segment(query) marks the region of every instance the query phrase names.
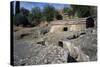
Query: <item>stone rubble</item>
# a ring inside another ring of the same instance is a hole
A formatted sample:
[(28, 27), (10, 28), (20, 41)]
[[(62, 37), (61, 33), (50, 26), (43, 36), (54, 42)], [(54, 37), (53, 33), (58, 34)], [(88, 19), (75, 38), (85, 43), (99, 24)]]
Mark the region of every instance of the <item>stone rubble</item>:
[[(41, 29), (43, 28), (30, 28), (32, 29), (27, 29), (27, 31), (24, 29), (14, 32), (14, 65), (18, 66), (23, 65), (31, 65), (50, 64), (64, 63), (73, 62), (79, 62), (96, 61), (97, 59), (97, 34), (95, 29), (88, 29), (84, 31), (76, 32), (69, 31), (65, 32), (53, 33), (47, 33), (47, 30), (46, 32), (44, 31), (41, 35)], [(62, 46), (59, 46), (59, 41), (63, 42), (62, 43)], [(29, 35), (24, 35), (21, 39), (22, 34), (27, 34)], [(44, 32), (46, 33), (44, 35)]]

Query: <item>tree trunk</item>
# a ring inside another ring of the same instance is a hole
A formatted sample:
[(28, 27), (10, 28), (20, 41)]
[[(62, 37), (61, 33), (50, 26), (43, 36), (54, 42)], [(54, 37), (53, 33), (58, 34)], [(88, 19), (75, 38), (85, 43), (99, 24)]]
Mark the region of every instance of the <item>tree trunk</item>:
[(20, 2), (18, 1), (16, 1), (15, 8), (15, 14), (18, 14), (20, 11)]

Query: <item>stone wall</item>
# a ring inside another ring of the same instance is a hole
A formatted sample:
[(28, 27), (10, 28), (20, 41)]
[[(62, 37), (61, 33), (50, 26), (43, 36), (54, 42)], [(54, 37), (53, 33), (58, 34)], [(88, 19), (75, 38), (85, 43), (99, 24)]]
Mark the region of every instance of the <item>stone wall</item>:
[(67, 28), (66, 32), (67, 31), (79, 31), (87, 29), (86, 28), (86, 24), (72, 24), (70, 25), (55, 25), (51, 26), (50, 32), (64, 32), (64, 28)]
[(78, 24), (74, 25), (75, 24), (71, 25), (69, 31), (81, 31), (86, 29), (86, 24)]

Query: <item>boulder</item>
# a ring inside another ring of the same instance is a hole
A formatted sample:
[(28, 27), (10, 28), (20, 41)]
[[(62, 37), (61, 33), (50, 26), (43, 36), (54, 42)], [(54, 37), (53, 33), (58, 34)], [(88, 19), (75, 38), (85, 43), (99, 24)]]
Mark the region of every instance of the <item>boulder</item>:
[(68, 50), (69, 55), (73, 58), (78, 62), (80, 61), (83, 62), (89, 61), (89, 56), (83, 53), (83, 52), (79, 47), (73, 46), (75, 45), (68, 41), (62, 41), (63, 45), (63, 48), (67, 50)]

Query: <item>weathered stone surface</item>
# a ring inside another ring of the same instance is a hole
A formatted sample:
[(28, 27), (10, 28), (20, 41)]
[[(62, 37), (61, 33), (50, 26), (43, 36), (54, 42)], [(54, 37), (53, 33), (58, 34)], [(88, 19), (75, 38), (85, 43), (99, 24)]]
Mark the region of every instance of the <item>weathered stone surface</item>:
[(63, 41), (63, 48), (68, 50), (70, 56), (74, 58), (77, 62), (82, 61), (80, 62), (85, 61), (83, 62), (88, 61), (89, 61), (89, 56), (83, 53), (83, 52), (79, 47), (73, 46), (75, 45), (68, 41)]
[(92, 32), (89, 30), (87, 30), (85, 35), (81, 35), (80, 37), (76, 39), (70, 40), (73, 44), (74, 43), (75, 46), (79, 46), (84, 53), (89, 56), (91, 62), (92, 61), (96, 61), (98, 59), (94, 56), (97, 56), (97, 34)]
[[(42, 29), (37, 27), (37, 28), (24, 29), (14, 32), (14, 65), (30, 65), (35, 64), (33, 65), (40, 64), (51, 64), (60, 63), (75, 62), (73, 61), (77, 62), (92, 61), (96, 61), (97, 59), (97, 33), (96, 29), (88, 29), (83, 31), (75, 32), (71, 31), (55, 33), (47, 33), (43, 35), (42, 33), (41, 35), (41, 31)], [(63, 45), (59, 45), (58, 41), (62, 41), (63, 43)], [(27, 34), (29, 35), (25, 35), (21, 38), (20, 38), (22, 34)], [(71, 39), (68, 39), (69, 38)]]

